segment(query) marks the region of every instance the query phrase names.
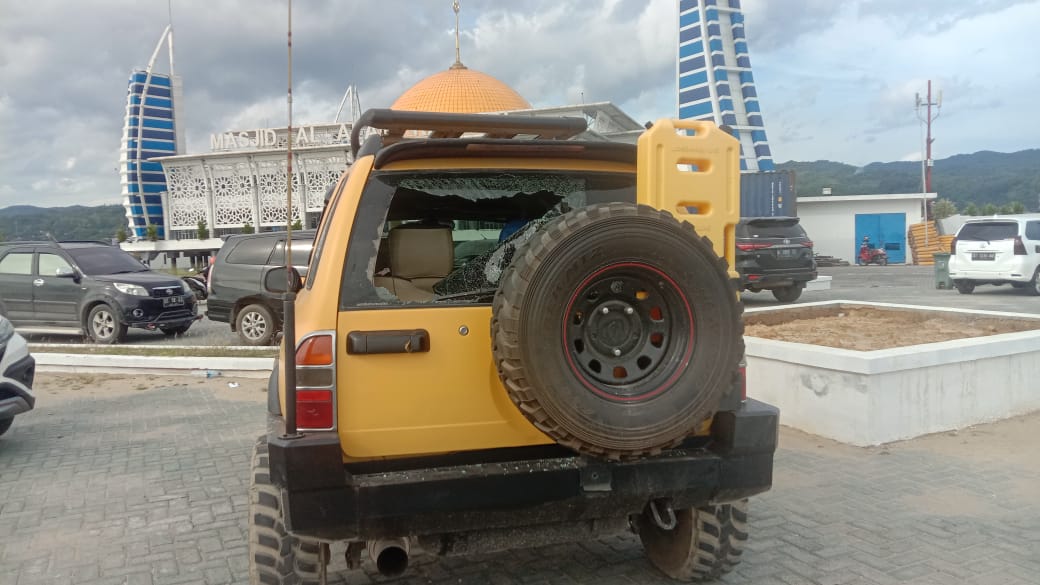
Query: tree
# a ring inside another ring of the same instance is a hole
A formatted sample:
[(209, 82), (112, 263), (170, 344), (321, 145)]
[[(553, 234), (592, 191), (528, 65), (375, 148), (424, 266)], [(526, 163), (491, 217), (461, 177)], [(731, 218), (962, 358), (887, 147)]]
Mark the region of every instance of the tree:
[(154, 224), (148, 224), (146, 227), (146, 237), (148, 241), (154, 242), (158, 241), (158, 227)]
[(210, 234), (205, 220), (199, 220), (197, 224), (197, 236), (199, 240), (204, 240), (209, 238)]
[(1021, 214), (1025, 213), (1025, 207), (1023, 203), (1019, 201), (1013, 201), (1010, 205), (1012, 215), (1013, 214)]
[(241, 229), (241, 234), (251, 234), (255, 233), (255, 229), (249, 222), (245, 222)]
[(982, 207), (981, 214), (984, 216), (995, 215), (998, 213), (998, 209), (996, 205), (992, 203), (987, 203)]
[(963, 210), (963, 214), (969, 216), (975, 216), (979, 215), (979, 210), (974, 202), (969, 202)]
[(292, 224), (292, 226), (291, 226), (293, 230), (301, 230), (303, 229), (302, 222), (300, 219), (296, 219)]
[(951, 216), (957, 213), (956, 205), (951, 201), (947, 199), (937, 199), (933, 204), (932, 210), (933, 218), (936, 219), (943, 219)]
[(128, 236), (127, 232), (125, 228), (120, 228), (116, 233), (116, 238), (118, 243), (127, 242)]

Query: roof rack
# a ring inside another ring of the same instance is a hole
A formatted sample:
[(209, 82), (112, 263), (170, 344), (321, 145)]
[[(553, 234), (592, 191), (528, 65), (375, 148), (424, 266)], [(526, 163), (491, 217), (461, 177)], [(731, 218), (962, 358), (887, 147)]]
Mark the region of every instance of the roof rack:
[(369, 109), (360, 116), (353, 126), (351, 137), (351, 154), (356, 157), (359, 150), (362, 129), (371, 128), (387, 131), (382, 137), (384, 145), (401, 140), (407, 131), (429, 131), (431, 138), (459, 138), (465, 133), (482, 133), (487, 138), (513, 138), (520, 135), (527, 135), (542, 139), (569, 139), (587, 130), (587, 122), (583, 118), (567, 117), (509, 116), (495, 114), (466, 114), (423, 112), (386, 109)]
[(98, 244), (108, 246), (112, 246), (111, 242), (100, 240), (59, 240), (54, 243), (67, 244)]

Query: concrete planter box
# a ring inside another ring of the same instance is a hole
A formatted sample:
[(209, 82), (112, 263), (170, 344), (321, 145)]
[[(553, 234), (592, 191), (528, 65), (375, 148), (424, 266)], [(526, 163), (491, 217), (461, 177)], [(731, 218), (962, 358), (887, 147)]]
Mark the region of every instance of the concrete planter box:
[[(858, 351), (750, 337), (746, 337), (749, 395), (779, 406), (782, 424), (853, 445), (869, 446), (1011, 417), (1040, 409), (1040, 330), (1025, 331), (873, 351)], [(1040, 317), (1032, 315), (843, 301), (747, 310), (745, 317), (748, 322), (787, 314), (792, 319), (806, 311), (836, 313), (844, 309), (869, 307), (882, 310), (942, 313), (952, 319), (982, 318), (1021, 319), (1040, 324)]]

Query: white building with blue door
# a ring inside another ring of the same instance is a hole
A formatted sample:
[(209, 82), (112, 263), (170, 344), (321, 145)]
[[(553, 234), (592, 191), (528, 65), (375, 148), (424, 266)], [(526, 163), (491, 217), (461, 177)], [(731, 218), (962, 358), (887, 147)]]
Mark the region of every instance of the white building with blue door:
[(814, 243), (814, 251), (819, 254), (836, 257), (855, 263), (861, 239), (867, 235), (875, 246), (885, 249), (888, 254), (889, 263), (905, 263), (912, 260), (907, 239), (907, 232), (910, 225), (924, 221), (924, 202), (936, 199), (936, 193), (915, 193), (911, 194), (894, 194), (798, 197), (797, 202), (801, 224)]

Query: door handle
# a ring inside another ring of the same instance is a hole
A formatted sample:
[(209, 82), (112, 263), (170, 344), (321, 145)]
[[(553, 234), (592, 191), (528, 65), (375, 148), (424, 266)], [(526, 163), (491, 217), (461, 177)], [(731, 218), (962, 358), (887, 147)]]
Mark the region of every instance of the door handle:
[(357, 331), (350, 332), (347, 337), (347, 353), (352, 355), (365, 354), (411, 353), (422, 353), (430, 351), (430, 342), (429, 333), (423, 329), (411, 330)]
[(33, 285), (37, 287), (44, 286), (45, 282), (42, 278), (38, 278), (33, 281)]

